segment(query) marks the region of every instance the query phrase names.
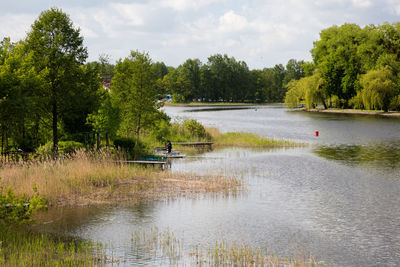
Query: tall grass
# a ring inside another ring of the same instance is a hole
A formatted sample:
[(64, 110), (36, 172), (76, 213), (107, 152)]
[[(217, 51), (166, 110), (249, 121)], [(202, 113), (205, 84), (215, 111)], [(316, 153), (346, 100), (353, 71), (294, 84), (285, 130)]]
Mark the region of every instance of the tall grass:
[(290, 147), (303, 146), (306, 144), (285, 140), (280, 140), (262, 137), (256, 134), (243, 132), (232, 132), (222, 133), (216, 128), (206, 128), (207, 132), (210, 134), (215, 145), (228, 146), (251, 147), (269, 148), (280, 147)]
[(33, 233), (6, 228), (0, 224), (0, 265), (3, 266), (100, 266), (105, 265), (108, 261), (105, 255), (105, 250), (101, 244), (95, 244), (89, 241), (63, 240), (59, 237), (52, 236), (48, 234)]
[[(291, 258), (284, 258), (267, 252), (267, 249), (255, 248), (249, 245), (244, 244), (240, 244), (236, 242), (230, 243), (226, 241), (216, 241), (214, 246), (205, 249), (195, 246), (185, 250), (183, 237), (178, 237), (172, 232), (168, 230), (160, 231), (157, 227), (146, 231), (135, 231), (132, 235), (132, 243), (139, 253), (143, 253), (137, 257), (147, 256), (155, 259), (168, 261), (170, 266), (250, 266), (268, 266), (297, 267), (306, 267), (325, 266), (324, 262), (317, 262), (311, 255), (305, 256), (298, 256)], [(189, 258), (190, 264), (186, 264)]]
[(0, 169), (0, 185), (6, 188), (11, 187), (18, 196), (26, 192), (28, 197), (34, 195), (33, 188), (37, 188), (40, 195), (48, 200), (50, 205), (63, 205), (107, 203), (123, 200), (135, 200), (145, 198), (153, 199), (203, 192), (235, 192), (242, 183), (234, 177), (210, 176), (199, 176), (195, 174), (177, 174), (165, 171), (121, 163), (117, 163), (113, 160), (113, 156), (108, 153), (87, 153), (79, 151), (71, 158), (32, 163), (27, 163), (11, 166), (6, 166)]

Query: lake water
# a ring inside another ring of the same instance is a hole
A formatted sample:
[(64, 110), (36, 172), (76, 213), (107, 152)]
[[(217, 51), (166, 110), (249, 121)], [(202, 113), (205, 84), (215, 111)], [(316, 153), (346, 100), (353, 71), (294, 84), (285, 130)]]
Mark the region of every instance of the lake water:
[[(174, 119), (194, 118), (207, 126), (216, 127), (223, 131), (237, 131), (252, 132), (263, 136), (309, 143), (306, 147), (287, 149), (261, 150), (240, 148), (226, 148), (200, 153), (196, 156), (173, 160), (171, 172), (219, 173), (238, 175), (247, 185), (247, 190), (237, 196), (203, 196), (138, 204), (49, 210), (49, 217), (53, 218), (53, 222), (42, 226), (48, 231), (60, 232), (109, 244), (115, 256), (122, 260), (119, 266), (169, 266), (168, 262), (141, 253), (132, 243), (132, 234), (139, 229), (167, 229), (183, 239), (187, 250), (194, 246), (206, 248), (214, 246), (216, 241), (234, 241), (262, 248), (281, 256), (306, 255), (310, 253), (318, 260), (323, 260), (331, 266), (400, 266), (400, 120), (395, 118), (383, 118), (361, 115), (344, 115), (287, 111), (283, 106), (259, 106), (242, 108), (184, 107), (165, 107), (166, 113)], [(182, 258), (181, 265), (190, 265)], [(319, 137), (314, 136), (315, 131), (319, 131)]]

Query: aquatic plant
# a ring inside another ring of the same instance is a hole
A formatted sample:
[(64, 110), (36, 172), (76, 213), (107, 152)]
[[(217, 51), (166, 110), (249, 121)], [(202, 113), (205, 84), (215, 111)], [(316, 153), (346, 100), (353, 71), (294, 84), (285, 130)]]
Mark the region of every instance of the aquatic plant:
[(168, 229), (161, 231), (156, 227), (149, 230), (138, 230), (133, 233), (131, 239), (133, 247), (140, 258), (147, 258), (151, 257), (155, 261), (168, 261), (169, 266), (261, 266), (302, 267), (307, 267), (326, 266), (324, 262), (317, 262), (312, 255), (306, 256), (298, 256), (291, 258), (284, 258), (269, 252), (265, 249), (256, 248), (252, 246), (235, 242), (230, 243), (226, 241), (216, 241), (214, 246), (204, 249), (197, 245), (185, 250), (183, 237), (178, 237)]
[(0, 265), (3, 266), (101, 266), (111, 262), (106, 255), (104, 247), (99, 243), (94, 243), (89, 241), (69, 240), (47, 234), (29, 232), (12, 229), (7, 228), (0, 224)]

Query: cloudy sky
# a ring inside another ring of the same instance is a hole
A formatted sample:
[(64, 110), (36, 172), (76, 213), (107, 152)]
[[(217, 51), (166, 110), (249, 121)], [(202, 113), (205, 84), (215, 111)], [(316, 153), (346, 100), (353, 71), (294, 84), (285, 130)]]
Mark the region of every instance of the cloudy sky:
[(310, 51), (314, 41), (318, 40), (320, 31), (333, 25), (341, 25), (346, 22), (355, 23), (361, 26), (400, 21), (400, 0), (228, 0), (61, 0), (57, 1), (45, 0), (0, 0), (1, 5), (0, 18), (0, 38), (8, 36), (14, 41), (24, 38), (32, 23), (39, 15), (41, 11), (54, 7), (60, 8), (69, 15), (75, 26), (80, 28), (89, 52), (89, 61), (96, 60), (100, 54), (108, 54), (113, 62), (128, 55), (130, 50), (148, 51), (153, 61), (163, 61), (168, 65), (176, 67), (189, 58), (199, 58), (204, 64), (210, 55), (218, 53), (227, 54), (247, 63), (251, 69), (269, 67), (279, 63), (285, 64), (290, 58), (311, 60)]

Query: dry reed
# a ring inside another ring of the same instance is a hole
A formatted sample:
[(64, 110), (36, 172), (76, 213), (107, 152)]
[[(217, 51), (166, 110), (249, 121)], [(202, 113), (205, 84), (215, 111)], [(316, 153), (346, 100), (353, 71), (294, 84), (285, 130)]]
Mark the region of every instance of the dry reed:
[(5, 166), (0, 169), (0, 185), (6, 188), (11, 187), (18, 196), (26, 192), (28, 197), (34, 194), (33, 188), (37, 187), (40, 195), (48, 200), (51, 205), (83, 205), (99, 203), (111, 203), (123, 200), (154, 199), (165, 197), (171, 197), (196, 193), (219, 192), (235, 192), (241, 184), (239, 180), (234, 178), (218, 176), (200, 176), (193, 174), (178, 174), (167, 171), (159, 171), (155, 169), (129, 165), (115, 162), (109, 153), (87, 153), (79, 150), (73, 157), (55, 160), (47, 160), (43, 162), (26, 163), (10, 166)]

